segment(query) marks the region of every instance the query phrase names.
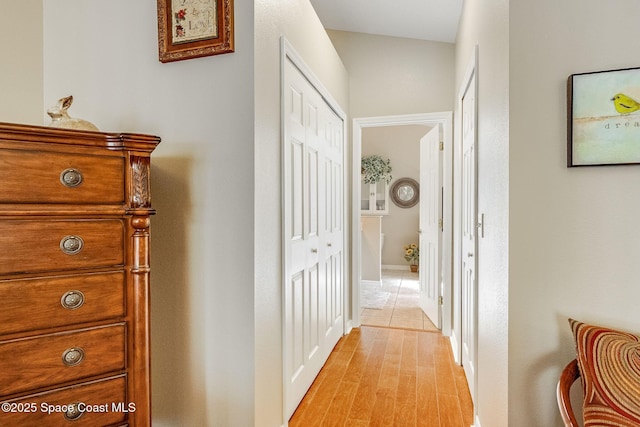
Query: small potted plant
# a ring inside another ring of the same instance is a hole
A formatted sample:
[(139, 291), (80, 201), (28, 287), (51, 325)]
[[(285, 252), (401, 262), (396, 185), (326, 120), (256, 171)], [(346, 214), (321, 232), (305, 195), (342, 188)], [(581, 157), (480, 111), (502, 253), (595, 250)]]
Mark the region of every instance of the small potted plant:
[(410, 268), (412, 272), (418, 272), (419, 256), (419, 248), (417, 244), (412, 243), (412, 244), (404, 246), (404, 259), (410, 263)]

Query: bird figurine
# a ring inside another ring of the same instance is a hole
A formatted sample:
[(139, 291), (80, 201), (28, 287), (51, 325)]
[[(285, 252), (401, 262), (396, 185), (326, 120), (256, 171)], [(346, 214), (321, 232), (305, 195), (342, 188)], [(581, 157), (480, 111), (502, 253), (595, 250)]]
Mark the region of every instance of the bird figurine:
[(626, 95), (621, 93), (617, 93), (611, 100), (614, 104), (616, 111), (621, 114), (628, 114), (640, 110), (640, 103)]

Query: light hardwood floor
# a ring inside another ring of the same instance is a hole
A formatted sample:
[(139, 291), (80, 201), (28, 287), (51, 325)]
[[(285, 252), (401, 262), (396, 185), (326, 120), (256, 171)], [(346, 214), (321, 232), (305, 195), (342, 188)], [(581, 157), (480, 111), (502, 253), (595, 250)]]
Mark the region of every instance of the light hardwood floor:
[(330, 426), (359, 427), (369, 426), (430, 427), (470, 427), (473, 423), (473, 408), (467, 384), (461, 367), (455, 364), (448, 340), (439, 333), (422, 331), (362, 326), (340, 340), (325, 365), (289, 422), (289, 427)]

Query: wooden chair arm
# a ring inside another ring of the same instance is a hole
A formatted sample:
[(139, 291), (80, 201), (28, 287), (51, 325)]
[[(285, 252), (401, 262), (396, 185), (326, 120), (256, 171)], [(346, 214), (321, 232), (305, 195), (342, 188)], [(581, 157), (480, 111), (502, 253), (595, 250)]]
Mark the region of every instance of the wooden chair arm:
[(563, 369), (557, 387), (557, 399), (560, 412), (565, 427), (579, 427), (571, 405), (570, 390), (573, 383), (580, 377), (580, 373), (576, 359), (574, 359)]

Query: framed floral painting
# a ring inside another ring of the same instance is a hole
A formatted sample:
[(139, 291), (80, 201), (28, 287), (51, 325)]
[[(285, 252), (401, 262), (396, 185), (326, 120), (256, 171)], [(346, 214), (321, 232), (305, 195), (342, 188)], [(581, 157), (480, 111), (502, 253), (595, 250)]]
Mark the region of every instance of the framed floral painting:
[(567, 84), (568, 98), (568, 130), (567, 167), (631, 164), (640, 164), (640, 68), (622, 69), (569, 75)]
[(157, 0), (159, 60), (163, 62), (168, 62), (234, 52), (233, 0)]

